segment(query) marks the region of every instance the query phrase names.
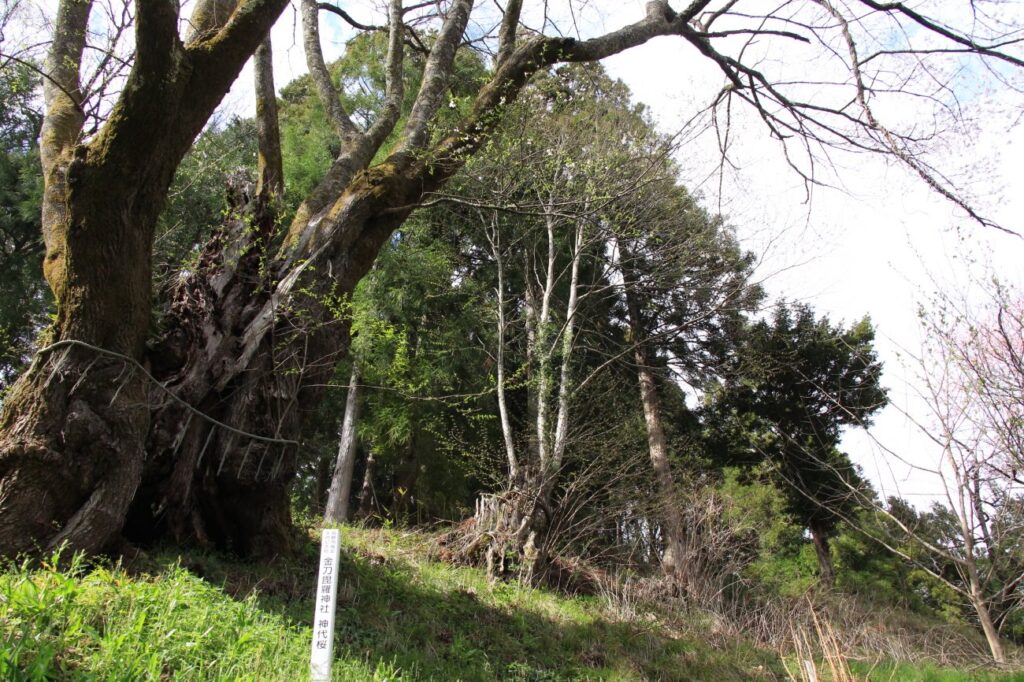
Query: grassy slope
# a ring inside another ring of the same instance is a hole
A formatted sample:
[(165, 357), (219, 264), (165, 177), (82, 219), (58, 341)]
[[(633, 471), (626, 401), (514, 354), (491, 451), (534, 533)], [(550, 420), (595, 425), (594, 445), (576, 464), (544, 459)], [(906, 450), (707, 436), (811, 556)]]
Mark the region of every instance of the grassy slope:
[[(786, 679), (779, 657), (735, 639), (688, 637), (653, 618), (621, 621), (596, 598), (572, 598), (506, 584), (490, 587), (480, 571), (428, 561), (422, 535), (345, 528), (337, 627), (335, 679), (537, 680), (600, 679), (729, 680)], [(286, 564), (259, 567), (235, 563), (213, 555), (163, 556), (149, 573), (132, 577), (120, 569), (78, 568), (67, 571), (9, 569), (0, 575), (0, 680), (239, 680), (303, 680), (307, 673), (316, 549), (311, 546), (306, 555)], [(903, 669), (875, 668), (870, 679), (926, 680), (1015, 679), (1008, 676), (959, 675), (945, 671)]]

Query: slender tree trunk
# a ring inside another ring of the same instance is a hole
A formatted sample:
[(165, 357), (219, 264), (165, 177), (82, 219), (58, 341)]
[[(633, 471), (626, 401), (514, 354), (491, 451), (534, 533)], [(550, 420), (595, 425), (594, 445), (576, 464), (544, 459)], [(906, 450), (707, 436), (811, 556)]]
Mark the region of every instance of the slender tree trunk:
[(496, 305), (497, 309), (496, 390), (500, 421), (505, 448), (508, 467), (508, 478), (513, 484), (520, 479), (519, 463), (516, 452), (513, 433), (506, 398), (505, 357), (506, 331), (505, 300), (504, 257), (501, 249), (500, 234), (495, 213), (491, 228), (487, 233), (497, 271)]
[(358, 517), (363, 518), (367, 518), (374, 510), (375, 506), (375, 497), (373, 485), (373, 479), (376, 472), (376, 459), (371, 451), (367, 457), (365, 469), (359, 497)]
[[(969, 590), (969, 598), (977, 616), (994, 661), (1001, 664), (1006, 662), (1005, 653), (996, 627), (993, 621), (979, 573), (976, 557), (976, 538), (970, 521), (975, 504), (975, 494), (978, 489), (970, 485), (971, 480), (977, 480), (977, 468), (968, 466), (966, 472), (958, 464), (952, 450), (947, 446), (946, 455), (956, 481), (955, 492), (951, 494), (947, 487), (947, 496), (956, 513), (964, 546), (960, 562), (961, 575), (966, 577)], [(975, 520), (981, 524), (986, 534), (985, 515)]]
[[(572, 378), (571, 373), (579, 290), (580, 268), (583, 250), (584, 227), (582, 223), (575, 225), (565, 322), (557, 334), (552, 334), (552, 308), (557, 280), (556, 266), (555, 217), (548, 214), (545, 223), (548, 250), (539, 312), (533, 313), (529, 294), (527, 304), (527, 325), (536, 324), (536, 333), (528, 341), (531, 362), (537, 365), (535, 394), (527, 400), (534, 408), (532, 440), (538, 445), (535, 467), (520, 467), (521, 476), (510, 480), (507, 494), (491, 497), (483, 507), (484, 515), (477, 518), (477, 531), (492, 536), (487, 549), (487, 567), (493, 578), (508, 571), (506, 557), (510, 554), (518, 556), (515, 566), (519, 579), (531, 584), (546, 571), (548, 558), (548, 532), (553, 514), (553, 495), (567, 448), (571, 413)], [(553, 428), (550, 422), (552, 402), (555, 409)], [(497, 234), (492, 239), (492, 246), (497, 254)], [(556, 356), (560, 361), (556, 372)]]
[(632, 266), (632, 255), (620, 239), (617, 245), (619, 250), (624, 281), (623, 285), (636, 364), (640, 397), (645, 419), (649, 454), (659, 493), (659, 509), (661, 514), (664, 546), (662, 557), (662, 566), (665, 574), (679, 581), (684, 590), (688, 590), (690, 577), (685, 564), (687, 536), (683, 521), (683, 513), (679, 506), (678, 492), (671, 465), (661, 413), (660, 401), (657, 393), (656, 378), (651, 368), (648, 346), (648, 335), (642, 315), (642, 310), (636, 286), (637, 278)]
[(414, 508), (414, 492), (420, 471), (420, 465), (418, 455), (418, 430), (415, 415), (412, 420), (412, 430), (409, 441), (406, 445), (405, 455), (399, 464), (392, 490), (391, 516), (395, 522), (408, 522), (407, 517)]
[(268, 204), (283, 197), (284, 189), (283, 162), (281, 148), (277, 101), (273, 73), (272, 43), (269, 34), (256, 51), (254, 57), (254, 85), (256, 100), (256, 115), (258, 146), (258, 159), (257, 170), (258, 178), (256, 191)]
[[(536, 387), (537, 371), (535, 365), (537, 342), (539, 313), (535, 288), (533, 282), (533, 271), (530, 255), (526, 255), (524, 264), (525, 272), (530, 273), (525, 284), (524, 301), (524, 323), (526, 335), (526, 380), (529, 387)], [(535, 468), (540, 460), (540, 444), (536, 429), (527, 427), (527, 459), (530, 465)], [(538, 419), (537, 408), (537, 402), (535, 396), (527, 394), (527, 425), (535, 425)]]
[(535, 436), (538, 446), (538, 461), (541, 479), (549, 474), (552, 443), (549, 427), (550, 397), (554, 386), (553, 357), (555, 349), (551, 337), (552, 326), (551, 317), (551, 309), (556, 281), (556, 249), (554, 228), (556, 219), (551, 215), (546, 215), (547, 258), (544, 276), (544, 286), (541, 293), (540, 308), (536, 321), (537, 332), (534, 346), (537, 360), (536, 389), (533, 400), (536, 407)]
[(833, 587), (835, 582), (835, 577), (828, 538), (824, 531), (812, 523), (809, 527), (809, 531), (811, 535), (819, 565), (821, 583), (827, 587)]
[(357, 445), (356, 426), (358, 418), (358, 386), (360, 378), (358, 367), (353, 364), (346, 400), (344, 417), (340, 431), (338, 452), (324, 517), (325, 522), (339, 524), (347, 521), (350, 494)]
[(574, 347), (580, 283), (580, 269), (584, 244), (584, 223), (581, 219), (576, 225), (570, 272), (569, 293), (560, 347), (561, 360), (557, 401), (557, 413), (551, 452), (551, 459), (548, 469), (553, 483), (562, 466), (568, 445), (571, 415), (570, 404), (574, 388), (571, 373)]
[(1000, 664), (1006, 663), (1006, 658), (999, 632), (992, 619), (988, 605), (982, 593), (975, 571), (975, 576), (971, 581), (971, 603), (977, 615), (994, 661)]
[(321, 458), (317, 461), (314, 473), (315, 478), (313, 493), (309, 508), (312, 516), (319, 517), (323, 517), (326, 509), (327, 500), (330, 487), (335, 462), (333, 458)]
[(669, 576), (679, 581), (684, 589), (688, 589), (689, 577), (685, 563), (686, 553), (686, 532), (683, 526), (683, 514), (679, 507), (678, 491), (671, 467), (654, 374), (650, 371), (648, 358), (642, 346), (638, 346), (635, 354), (642, 407), (644, 412), (649, 454), (659, 493), (659, 509), (661, 514), (664, 546), (662, 557), (663, 571)]

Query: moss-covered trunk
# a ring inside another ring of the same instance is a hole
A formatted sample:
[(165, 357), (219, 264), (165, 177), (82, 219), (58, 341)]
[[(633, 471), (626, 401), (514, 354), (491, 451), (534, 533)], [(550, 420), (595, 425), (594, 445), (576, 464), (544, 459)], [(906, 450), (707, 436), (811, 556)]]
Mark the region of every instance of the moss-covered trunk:
[(236, 0), (237, 11), (210, 23), (202, 34), (183, 44), (178, 33), (179, 3), (160, 1), (137, 3), (135, 20), (137, 48), (130, 73), (103, 125), (90, 137), (84, 133), (86, 107), (80, 72), (93, 3), (76, 0), (60, 1), (43, 85), (46, 110), (40, 145), (44, 179), (42, 222), (46, 251), (44, 273), (53, 293), (58, 314), (42, 349), (9, 394), (0, 414), (0, 555), (9, 557), (27, 551), (48, 551), (64, 543), (89, 553), (101, 551), (117, 539), (142, 472), (151, 406), (169, 399), (164, 390), (152, 380), (143, 357), (150, 322), (151, 248), (156, 219), (180, 160), (285, 4), (284, 0)]
[(171, 159), (155, 158), (149, 173), (132, 184), (111, 166), (104, 147), (67, 146), (47, 157), (43, 220), (46, 249), (44, 273), (56, 299), (57, 317), (31, 367), (12, 389), (0, 418), (0, 554), (8, 556), (37, 548), (47, 550), (65, 542), (85, 551), (97, 551), (116, 537), (141, 471), (145, 436), (149, 422), (150, 385), (141, 358), (150, 319), (150, 252), (153, 226), (174, 166)]
[[(266, 251), (274, 221), (260, 204), (242, 207), (204, 251), (197, 269), (177, 284), (163, 326), (165, 331), (151, 354), (154, 364), (161, 363), (158, 379), (177, 397), (155, 410), (147, 445), (148, 456), (143, 482), (130, 512), (127, 534), (133, 541), (150, 542), (161, 539), (212, 544), (261, 559), (289, 551), (292, 541), (288, 488), (297, 468), (303, 424), (348, 348), (348, 321), (334, 304), (348, 296), (369, 268), (387, 237), (406, 217), (409, 211), (391, 211), (392, 206), (412, 206), (418, 199), (422, 184), (391, 166), (361, 172), (338, 202), (305, 224), (313, 229), (330, 219), (331, 230), (311, 236), (308, 247), (323, 261), (296, 258), (288, 244), (273, 258)], [(293, 227), (293, 232), (301, 235), (303, 225)]]
[(152, 185), (135, 187), (131, 193), (102, 192), (110, 176), (103, 172), (102, 159), (75, 147), (48, 175), (44, 212), (47, 248), (44, 272), (57, 302), (57, 317), (42, 350), (7, 398), (0, 421), (0, 554), (8, 556), (36, 549), (47, 551), (66, 541), (77, 549), (97, 552), (116, 537), (141, 473), (151, 387), (140, 362), (148, 328), (150, 272), (149, 246), (158, 198)]

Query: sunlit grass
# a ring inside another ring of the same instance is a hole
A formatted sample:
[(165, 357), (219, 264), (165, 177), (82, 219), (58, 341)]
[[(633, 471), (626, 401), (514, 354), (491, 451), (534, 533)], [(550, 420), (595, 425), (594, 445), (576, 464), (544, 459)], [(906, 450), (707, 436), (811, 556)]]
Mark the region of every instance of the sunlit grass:
[[(334, 680), (770, 680), (787, 678), (779, 656), (738, 639), (708, 639), (667, 630), (654, 618), (620, 618), (604, 600), (593, 597), (572, 597), (513, 584), (490, 584), (480, 570), (433, 561), (426, 536), (395, 531), (344, 528), (336, 633)], [(317, 548), (311, 544), (292, 560), (265, 565), (249, 564), (211, 553), (157, 553), (148, 560), (144, 571), (76, 562), (58, 571), (53, 564), (10, 566), (0, 574), (0, 680), (306, 680)], [(852, 668), (871, 679), (921, 681), (1024, 679), (1007, 676), (980, 677), (938, 670), (916, 676), (910, 667)]]

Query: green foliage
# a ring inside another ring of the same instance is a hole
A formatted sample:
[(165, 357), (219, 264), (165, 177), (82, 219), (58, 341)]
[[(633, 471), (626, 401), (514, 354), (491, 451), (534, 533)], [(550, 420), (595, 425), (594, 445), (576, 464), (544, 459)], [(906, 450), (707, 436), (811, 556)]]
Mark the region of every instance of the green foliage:
[(1024, 682), (1024, 672), (999, 672), (976, 670), (955, 670), (942, 668), (933, 664), (909, 663), (896, 664), (884, 662), (872, 664), (850, 660), (849, 664), (851, 672), (868, 680), (875, 680), (889, 682)]
[(0, 390), (8, 386), (27, 359), (33, 340), (47, 321), (52, 305), (50, 292), (42, 276), (41, 265), (44, 250), (41, 231), (42, 177), (37, 143), (41, 122), (37, 98), (40, 78), (30, 68), (8, 61), (0, 71)]
[(308, 656), (307, 634), (279, 617), (261, 610), (254, 595), (238, 602), (224, 597), (223, 593), (175, 564), (153, 576), (133, 578), (117, 567), (86, 568), (77, 558), (67, 570), (54, 570), (54, 563), (35, 569), (29, 567), (9, 568), (0, 575), (0, 623), (2, 627), (0, 654), (0, 677), (6, 680), (124, 680), (297, 679), (305, 669), (303, 656)]
[(361, 441), (376, 454), (381, 476), (390, 481), (395, 504), (401, 513), (415, 511), (419, 518), (456, 517), (472, 505), (473, 494), (468, 485), (474, 466), (462, 456), (465, 434), (482, 429), (488, 433), (488, 425), (474, 418), (480, 414), (479, 394), (487, 389), (490, 378), (477, 370), (488, 360), (482, 348), (472, 341), (483, 323), (481, 301), (485, 294), (480, 284), (471, 277), (459, 276), (462, 255), (438, 233), (438, 225), (414, 219), (390, 240), (377, 259), (374, 269), (361, 281), (353, 297), (352, 354), (367, 387), (359, 430)]
[(868, 424), (872, 415), (886, 404), (886, 394), (880, 384), (881, 368), (873, 349), (874, 332), (867, 317), (848, 328), (832, 325), (826, 317), (817, 319), (810, 306), (780, 304), (772, 321), (763, 320), (748, 326), (724, 386), (705, 415), (715, 431), (712, 440), (733, 462), (753, 467), (770, 477), (787, 498), (787, 510), (801, 525), (826, 538), (832, 536), (840, 520), (856, 513), (868, 491), (859, 471), (837, 447), (843, 426)]
[[(383, 503), (390, 491), (401, 515), (415, 513), (419, 519), (457, 516), (471, 504), (463, 459), (468, 421), (480, 416), (472, 399), (438, 399), (442, 395), (478, 393), (485, 378), (468, 368), (480, 366), (479, 348), (465, 343), (469, 327), (464, 318), (471, 313), (476, 295), (474, 281), (456, 276), (460, 255), (436, 230), (415, 217), (384, 248), (374, 268), (359, 285), (351, 301), (340, 302), (339, 313), (352, 316), (352, 354), (362, 373), (360, 450), (374, 452)], [(341, 148), (309, 78), (303, 76), (281, 89), (281, 126), (287, 209), (294, 210), (324, 176)], [(360, 35), (348, 43), (345, 56), (329, 66), (345, 107), (359, 127), (366, 128), (384, 104), (386, 35), (372, 33)], [(343, 412), (343, 393), (352, 367), (347, 362), (334, 374), (337, 387), (320, 407), (307, 440), (317, 455), (302, 464), (298, 508), (315, 508), (318, 502), (310, 497), (324, 494), (325, 480), (333, 469), (337, 428)], [(436, 124), (443, 133), (485, 74), (483, 64), (476, 56), (459, 53), (449, 95), (455, 109), (445, 108)], [(409, 109), (419, 87), (424, 62), (420, 53), (409, 51), (404, 64), (405, 110)], [(377, 158), (384, 157), (393, 140), (385, 142)], [(356, 490), (361, 472), (356, 469)]]
[(728, 522), (747, 531), (752, 537), (756, 551), (744, 573), (769, 594), (792, 598), (805, 594), (817, 581), (817, 563), (813, 550), (805, 540), (801, 524), (788, 512), (786, 496), (769, 480), (760, 480), (736, 468), (728, 468), (723, 471), (722, 493), (730, 502), (728, 509)]

